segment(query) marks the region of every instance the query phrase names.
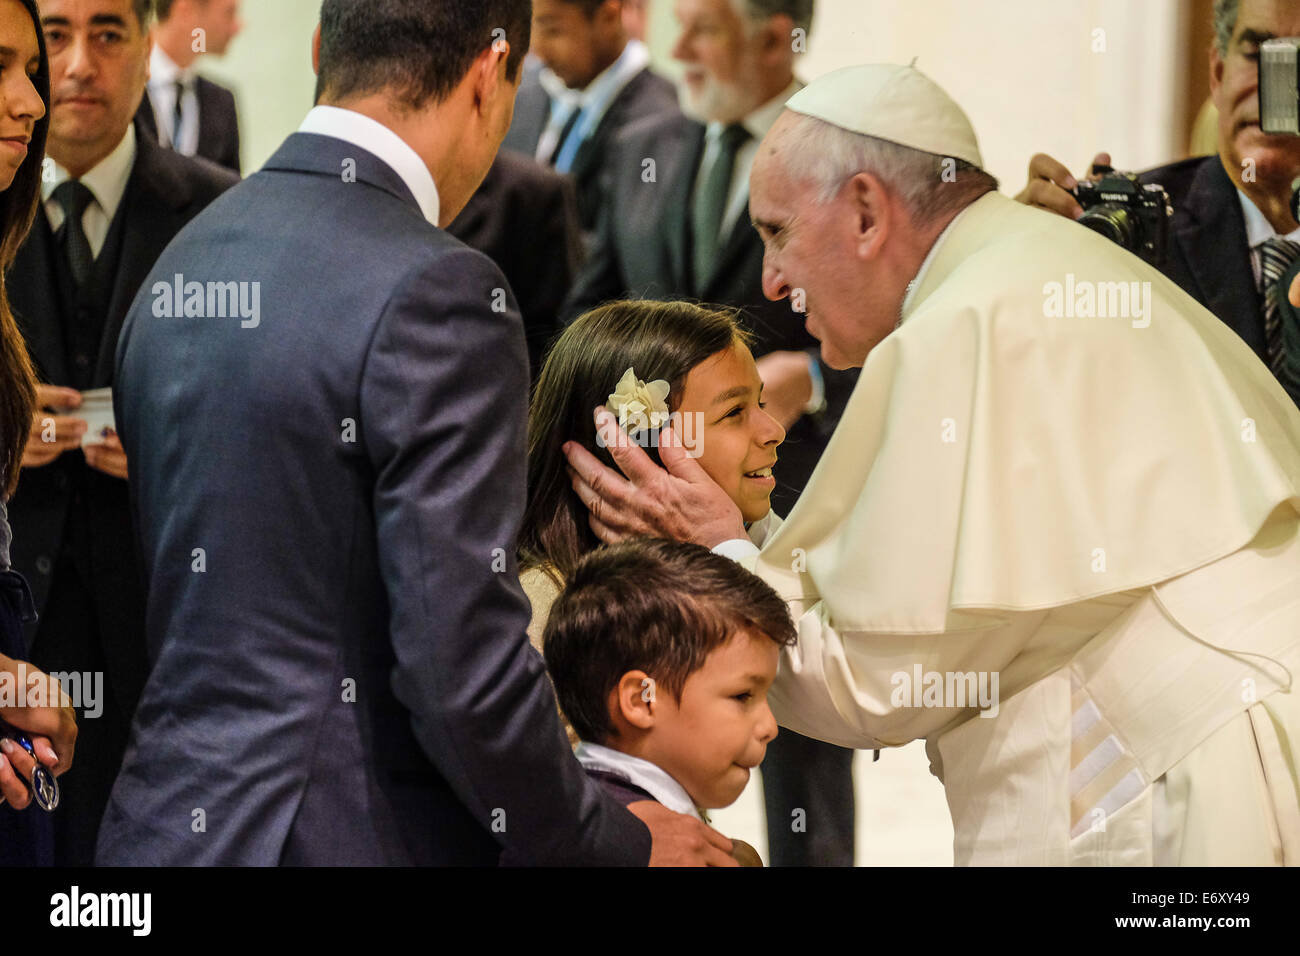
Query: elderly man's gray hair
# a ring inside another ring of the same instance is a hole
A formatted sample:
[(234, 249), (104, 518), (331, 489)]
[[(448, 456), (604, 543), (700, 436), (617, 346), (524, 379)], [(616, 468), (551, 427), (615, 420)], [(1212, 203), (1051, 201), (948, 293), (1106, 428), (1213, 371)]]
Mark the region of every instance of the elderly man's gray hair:
[(806, 32), (810, 30), (814, 12), (815, 0), (730, 0), (738, 13), (752, 22), (762, 23), (772, 16), (784, 14), (792, 19), (796, 28), (802, 29)]
[(962, 209), (984, 194), (998, 189), (998, 179), (967, 162), (899, 145), (889, 141), (848, 131), (819, 119), (793, 113), (797, 122), (783, 137), (783, 166), (795, 178), (810, 183), (816, 191), (816, 201), (824, 205), (836, 197), (847, 180), (864, 171), (877, 177), (888, 190), (898, 195), (918, 225), (928, 225)]
[(1220, 57), (1226, 59), (1233, 34), (1235, 30), (1239, 14), (1240, 0), (1215, 0), (1213, 14), (1215, 41)]

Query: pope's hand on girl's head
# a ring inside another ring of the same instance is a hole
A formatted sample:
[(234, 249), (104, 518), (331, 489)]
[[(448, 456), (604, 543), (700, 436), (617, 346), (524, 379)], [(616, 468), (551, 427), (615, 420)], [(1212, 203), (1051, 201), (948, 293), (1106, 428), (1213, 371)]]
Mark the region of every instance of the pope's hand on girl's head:
[(673, 428), (660, 431), (660, 455), (668, 469), (657, 467), (642, 448), (624, 434), (613, 417), (603, 406), (596, 411), (596, 427), (622, 475), (607, 467), (578, 443), (570, 442), (563, 447), (570, 464), (573, 488), (591, 514), (591, 528), (607, 544), (638, 535), (665, 537), (713, 547), (723, 541), (746, 536), (739, 508), (712, 480), (683, 447)]

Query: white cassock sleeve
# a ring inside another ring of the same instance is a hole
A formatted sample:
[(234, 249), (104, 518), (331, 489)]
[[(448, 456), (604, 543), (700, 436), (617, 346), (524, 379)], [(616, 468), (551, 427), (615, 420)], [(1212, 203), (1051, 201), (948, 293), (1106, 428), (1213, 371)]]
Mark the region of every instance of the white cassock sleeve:
[[(779, 673), (768, 698), (778, 724), (800, 734), (858, 750), (902, 745), (928, 736), (972, 712), (970, 707), (922, 706), (922, 689), (918, 678), (928, 672), (944, 676), (955, 673), (999, 674), (1023, 649), (1045, 614), (1038, 612), (1007, 614), (986, 628), (925, 635), (850, 631), (838, 632), (826, 616), (826, 605), (819, 601), (808, 607), (792, 600), (789, 606), (798, 631), (798, 643), (783, 650)], [(758, 550), (751, 542), (739, 539), (719, 544), (714, 550), (754, 571)]]

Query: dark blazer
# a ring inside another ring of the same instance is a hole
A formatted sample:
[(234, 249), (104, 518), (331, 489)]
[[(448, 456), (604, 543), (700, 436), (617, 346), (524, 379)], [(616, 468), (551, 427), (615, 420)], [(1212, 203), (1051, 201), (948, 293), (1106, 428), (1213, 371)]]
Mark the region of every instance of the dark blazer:
[[(241, 170), (239, 125), (235, 98), (232, 91), (200, 75), (197, 79), (196, 90), (199, 106), (199, 137), (196, 155), (228, 168), (238, 174)], [(137, 113), (137, 120), (155, 141), (159, 140), (157, 121), (147, 90)]]
[(500, 152), (483, 183), (448, 229), (449, 234), (490, 257), (505, 275), (521, 309), (533, 379), (539, 373), (544, 352), (561, 327), (560, 312), (582, 258), (582, 239), (572, 181), (524, 156), (504, 150)]
[[(657, 299), (694, 299), (739, 308), (756, 339), (754, 355), (780, 350), (819, 352), (818, 342), (805, 330), (803, 316), (794, 312), (788, 300), (772, 303), (762, 293), (763, 244), (745, 212), (740, 215), (719, 255), (713, 276), (697, 284), (691, 274), (690, 196), (705, 146), (705, 127), (679, 115), (653, 118), (627, 129), (609, 151), (601, 219), (590, 252), (564, 311), (568, 319), (603, 302), (626, 297)], [(837, 372), (822, 364), (829, 406), (823, 414), (804, 417), (792, 427), (779, 451), (773, 506), (784, 517), (794, 505), (842, 413), (857, 378), (857, 371)]]
[(1267, 346), (1262, 315), (1263, 304), (1254, 279), (1244, 219), (1237, 190), (1217, 155), (1194, 158), (1150, 170), (1139, 177), (1143, 183), (1158, 183), (1166, 189), (1174, 209), (1168, 254), (1161, 271), (1233, 329), (1262, 359), (1267, 362)]
[[(590, 231), (595, 229), (601, 195), (600, 180), (610, 161), (610, 144), (628, 126), (652, 117), (668, 115), (680, 116), (677, 90), (673, 83), (647, 67), (631, 79), (610, 104), (596, 128), (579, 148), (569, 173), (576, 185), (580, 218), (583, 230)], [(514, 118), (503, 147), (535, 157), (538, 143), (547, 123), (551, 107), (550, 100), (534, 73), (526, 76), (516, 100)]]
[[(647, 863), (650, 845), (646, 828), (589, 782), (567, 746), (544, 665), (525, 637), (530, 614), (513, 557), (525, 496), (526, 353), (520, 317), (512, 295), (504, 315), (491, 306), (505, 279), (491, 261), (427, 222), (398, 174), (366, 150), (331, 137), (295, 133), (260, 171), (222, 197), (167, 249), (132, 309), (119, 344), (116, 412), (133, 468), (132, 494), (149, 592), (147, 632), (153, 666), (102, 828), (97, 860), (105, 864), (360, 864)], [(174, 274), (193, 282), (244, 282), (247, 302), (260, 301), (258, 318), (161, 318)]]
[[(71, 451), (43, 468), (24, 469), (10, 508), (14, 565), (31, 583), (38, 613), (45, 609), (76, 486), (88, 496), (94, 603), (105, 636), (141, 635), (128, 644), (106, 638), (104, 649), (111, 685), (133, 702), (143, 684), (143, 594), (134, 550), (126, 482), (89, 468), (81, 452)], [(214, 165), (166, 151), (146, 136), (137, 136), (137, 157), (118, 215), (124, 216), (121, 254), (97, 356), (88, 357), (94, 366), (92, 388), (113, 386), (116, 345), (128, 308), (162, 251), (174, 236), (217, 196), (236, 182), (238, 178)], [(6, 278), (12, 308), (42, 383), (63, 386), (71, 383), (60, 318), (51, 306), (60, 300), (50, 264), (59, 251), (43, 209)], [(39, 625), (28, 625), (28, 643), (35, 641)]]

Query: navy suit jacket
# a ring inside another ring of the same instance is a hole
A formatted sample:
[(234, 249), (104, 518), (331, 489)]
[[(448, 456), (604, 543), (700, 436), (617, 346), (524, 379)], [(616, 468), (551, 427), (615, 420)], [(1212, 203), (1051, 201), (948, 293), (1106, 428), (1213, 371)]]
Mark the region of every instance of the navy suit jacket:
[[(97, 863), (106, 864), (340, 864), (647, 863), (648, 829), (588, 780), (567, 746), (543, 663), (524, 635), (530, 613), (512, 557), (524, 503), (527, 366), (521, 320), (505, 280), (490, 260), (427, 222), (398, 174), (371, 153), (331, 137), (295, 133), (261, 171), (218, 200), (167, 248), (130, 312), (118, 349), (116, 412), (132, 470), (131, 492), (148, 584), (147, 633), (152, 669), (100, 835)], [(242, 283), (249, 318), (222, 317), (216, 295), (206, 317), (166, 317), (176, 275), (192, 283)]]
[[(241, 174), (240, 139), (236, 101), (232, 91), (204, 77), (197, 77), (196, 92), (199, 103), (199, 137), (196, 155), (236, 172)], [(157, 122), (147, 90), (137, 113), (137, 120), (154, 140), (158, 139)]]
[(1266, 362), (1267, 346), (1262, 314), (1263, 302), (1254, 280), (1244, 218), (1237, 190), (1217, 155), (1184, 160), (1142, 173), (1141, 182), (1161, 184), (1167, 191), (1174, 209), (1168, 254), (1161, 271), (1231, 328)]

